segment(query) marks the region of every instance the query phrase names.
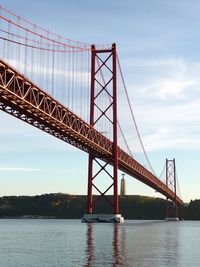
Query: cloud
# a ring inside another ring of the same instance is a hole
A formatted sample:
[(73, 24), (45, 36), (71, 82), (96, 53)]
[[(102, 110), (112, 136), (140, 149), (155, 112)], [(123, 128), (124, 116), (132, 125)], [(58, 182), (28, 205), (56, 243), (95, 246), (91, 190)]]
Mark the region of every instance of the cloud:
[(154, 96), (158, 98), (163, 100), (165, 99), (176, 98), (183, 97), (185, 92), (189, 86), (197, 85), (195, 81), (183, 78), (175, 77), (171, 77), (167, 79), (161, 79), (153, 84), (152, 85), (150, 89), (153, 91), (154, 91)]
[(157, 67), (168, 67), (176, 69), (178, 68), (179, 69), (185, 70), (185, 62), (183, 58), (179, 57), (177, 58), (169, 57), (167, 58), (132, 58), (126, 59), (126, 66), (128, 66), (130, 68), (136, 68)]
[(200, 131), (199, 119), (200, 113), (199, 106), (200, 108), (200, 100), (194, 100), (187, 103), (168, 105), (163, 105), (162, 103), (152, 104), (147, 104), (145, 110), (142, 108), (145, 106), (140, 106), (137, 111), (138, 116), (140, 119), (140, 129), (142, 134), (142, 138), (144, 143), (147, 150), (153, 150), (162, 149), (168, 147), (177, 147), (181, 149), (186, 148), (191, 148), (200, 149), (199, 135)]
[(28, 168), (21, 167), (5, 166), (0, 166), (0, 172), (36, 172), (41, 171), (40, 169)]
[[(42, 79), (46, 81), (47, 83), (47, 78), (51, 80), (48, 82), (52, 82), (52, 76), (54, 76), (54, 79), (72, 79), (76, 78), (76, 82), (79, 84), (83, 85), (87, 85), (88, 81), (90, 77), (90, 72), (87, 70), (83, 70), (83, 67), (78, 69), (78, 67), (77, 66), (75, 71), (72, 63), (70, 66), (62, 66), (62, 70), (59, 64), (55, 64), (54, 68), (51, 63), (47, 64), (47, 63), (43, 65), (37, 64), (35, 62), (35, 65), (23, 62), (22, 60), (19, 62), (13, 58), (8, 58), (6, 61), (12, 66), (22, 73), (26, 73), (24, 74), (29, 78), (33, 77), (36, 79), (37, 77), (39, 80), (42, 73)], [(38, 57), (38, 61), (40, 62), (40, 60)], [(27, 59), (27, 62), (31, 61), (31, 59), (28, 61)], [(32, 82), (36, 83), (35, 79), (34, 81)]]
[(146, 60), (148, 59), (136, 59), (133, 63), (129, 65), (133, 72), (135, 71), (137, 76), (133, 84), (133, 81), (129, 81), (129, 85), (132, 89), (131, 91), (135, 92), (139, 97), (148, 98), (168, 99), (187, 95), (189, 90), (195, 91), (199, 87), (200, 83), (200, 79), (198, 74), (200, 69), (200, 62), (189, 62), (182, 58), (168, 58), (166, 59), (158, 59), (156, 60), (152, 59)]
[(34, 136), (36, 133), (30, 130), (26, 129), (22, 127), (21, 129), (13, 127), (12, 125), (11, 127), (7, 127), (2, 129), (0, 129), (0, 135), (6, 136), (9, 135), (14, 135), (12, 136), (17, 135), (30, 136)]
[[(196, 61), (192, 62), (182, 58), (169, 58), (153, 60), (141, 59), (132, 60), (129, 67), (137, 73), (137, 78), (132, 81), (128, 81), (128, 89), (134, 113), (145, 147), (147, 151), (159, 150), (167, 148), (192, 149), (200, 149), (199, 135), (200, 133), (200, 125), (199, 121), (200, 113), (200, 79), (198, 74), (200, 69), (200, 62)], [(123, 109), (120, 115), (121, 119), (120, 122), (131, 122), (130, 112), (124, 112), (124, 104)], [(129, 134), (135, 130), (129, 126), (127, 134), (129, 140), (134, 139)], [(136, 144), (134, 151), (142, 150)]]
[(0, 130), (0, 154), (4, 155), (2, 154), (13, 152), (18, 152), (19, 154), (23, 152), (28, 153), (28, 151), (55, 151), (56, 153), (63, 152), (72, 152), (76, 149), (74, 147), (69, 145), (46, 133), (22, 121), (3, 112), (0, 112), (0, 119), (1, 123)]

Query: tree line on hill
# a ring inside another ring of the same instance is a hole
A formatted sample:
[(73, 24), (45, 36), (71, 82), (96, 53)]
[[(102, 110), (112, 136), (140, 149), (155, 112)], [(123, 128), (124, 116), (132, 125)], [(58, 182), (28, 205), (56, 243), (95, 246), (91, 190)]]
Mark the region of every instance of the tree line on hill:
[[(34, 218), (41, 217), (43, 218), (80, 219), (86, 211), (86, 196), (57, 193), (48, 194), (33, 196), (6, 196), (0, 197), (0, 218)], [(119, 196), (120, 213), (124, 216), (125, 219), (143, 219), (154, 220), (164, 219), (166, 216), (166, 199), (132, 195), (128, 195), (126, 196)], [(186, 220), (200, 220), (200, 200), (195, 200), (186, 205), (183, 206), (180, 211), (180, 217)], [(107, 202), (107, 200), (102, 198), (94, 209), (94, 213), (112, 213), (112, 207)], [(107, 196), (108, 201), (112, 200), (112, 196)], [(94, 195), (94, 200), (98, 197)]]

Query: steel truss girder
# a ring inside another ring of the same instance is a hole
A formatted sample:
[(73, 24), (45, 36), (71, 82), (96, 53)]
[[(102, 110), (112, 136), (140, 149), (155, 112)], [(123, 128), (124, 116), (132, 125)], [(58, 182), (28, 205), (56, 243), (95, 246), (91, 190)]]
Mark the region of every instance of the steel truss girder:
[[(46, 126), (49, 128), (48, 133), (55, 135), (54, 132), (62, 139), (87, 152), (91, 151), (97, 155), (103, 156), (107, 158), (111, 153), (112, 145), (108, 139), (104, 137), (93, 128), (54, 99), (31, 82), (21, 74), (20, 74), (0, 59), (0, 102), (8, 107), (6, 108), (2, 106), (2, 110), (29, 123), (28, 118), (32, 118), (32, 125), (33, 125), (44, 130)], [(16, 115), (14, 111), (22, 114), (25, 116)], [(27, 116), (27, 120), (23, 118)], [(9, 106), (13, 111), (8, 108)], [(35, 120), (38, 123), (34, 123)]]
[[(1, 59), (0, 60), (0, 109), (11, 115), (24, 121), (60, 139), (88, 153), (92, 153), (103, 160), (111, 160), (112, 150), (112, 142), (96, 130), (49, 95), (8, 64)], [(175, 198), (175, 193), (171, 190), (153, 174), (146, 169), (132, 157), (118, 147), (118, 163), (119, 169), (153, 188), (173, 201)], [(177, 196), (177, 203), (182, 204), (182, 200)], [(96, 50), (100, 52), (102, 50)]]

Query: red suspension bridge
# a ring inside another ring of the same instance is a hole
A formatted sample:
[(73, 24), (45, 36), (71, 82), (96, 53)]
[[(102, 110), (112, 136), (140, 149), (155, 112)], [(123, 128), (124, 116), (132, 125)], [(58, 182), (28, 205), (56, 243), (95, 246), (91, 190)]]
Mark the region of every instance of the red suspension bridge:
[[(178, 216), (178, 207), (183, 203), (178, 191), (175, 160), (167, 160), (165, 167), (166, 176), (164, 181), (154, 173), (143, 144), (133, 113), (115, 44), (108, 46), (98, 46), (82, 43), (62, 37), (44, 29), (28, 21), (1, 7), (0, 12), (0, 39), (1, 43), (0, 52), (1, 56), (0, 63), (0, 109), (5, 112), (34, 126), (84, 151), (89, 154), (88, 173), (88, 190), (87, 213), (93, 215), (93, 209), (101, 198), (106, 198), (113, 208), (113, 214), (119, 215), (118, 194), (118, 169), (144, 183), (162, 194), (175, 205), (175, 213), (174, 218)], [(106, 188), (102, 188), (102, 180), (106, 176), (110, 179)], [(146, 167), (136, 158), (136, 154), (144, 157)], [(93, 198), (94, 192), (99, 193), (99, 197)], [(113, 195), (113, 199), (107, 198), (108, 193)]]

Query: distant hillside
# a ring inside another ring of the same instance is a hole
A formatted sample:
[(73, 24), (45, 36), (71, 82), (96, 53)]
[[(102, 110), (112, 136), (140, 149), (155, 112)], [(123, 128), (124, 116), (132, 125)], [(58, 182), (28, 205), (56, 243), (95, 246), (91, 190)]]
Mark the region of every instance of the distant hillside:
[[(71, 218), (81, 218), (86, 210), (86, 196), (55, 193), (47, 194), (36, 196), (5, 196), (0, 198), (0, 218), (12, 217), (15, 218), (23, 217), (28, 217)], [(127, 219), (164, 219), (166, 215), (166, 203), (165, 199), (142, 196), (130, 195), (128, 196), (119, 196), (120, 213)], [(181, 215), (184, 219), (199, 220), (200, 218), (200, 200), (191, 201), (191, 202), (181, 210)], [(94, 212), (99, 213), (111, 213), (112, 211), (109, 205), (105, 199), (102, 199)], [(111, 199), (111, 196), (107, 196), (108, 199)]]

